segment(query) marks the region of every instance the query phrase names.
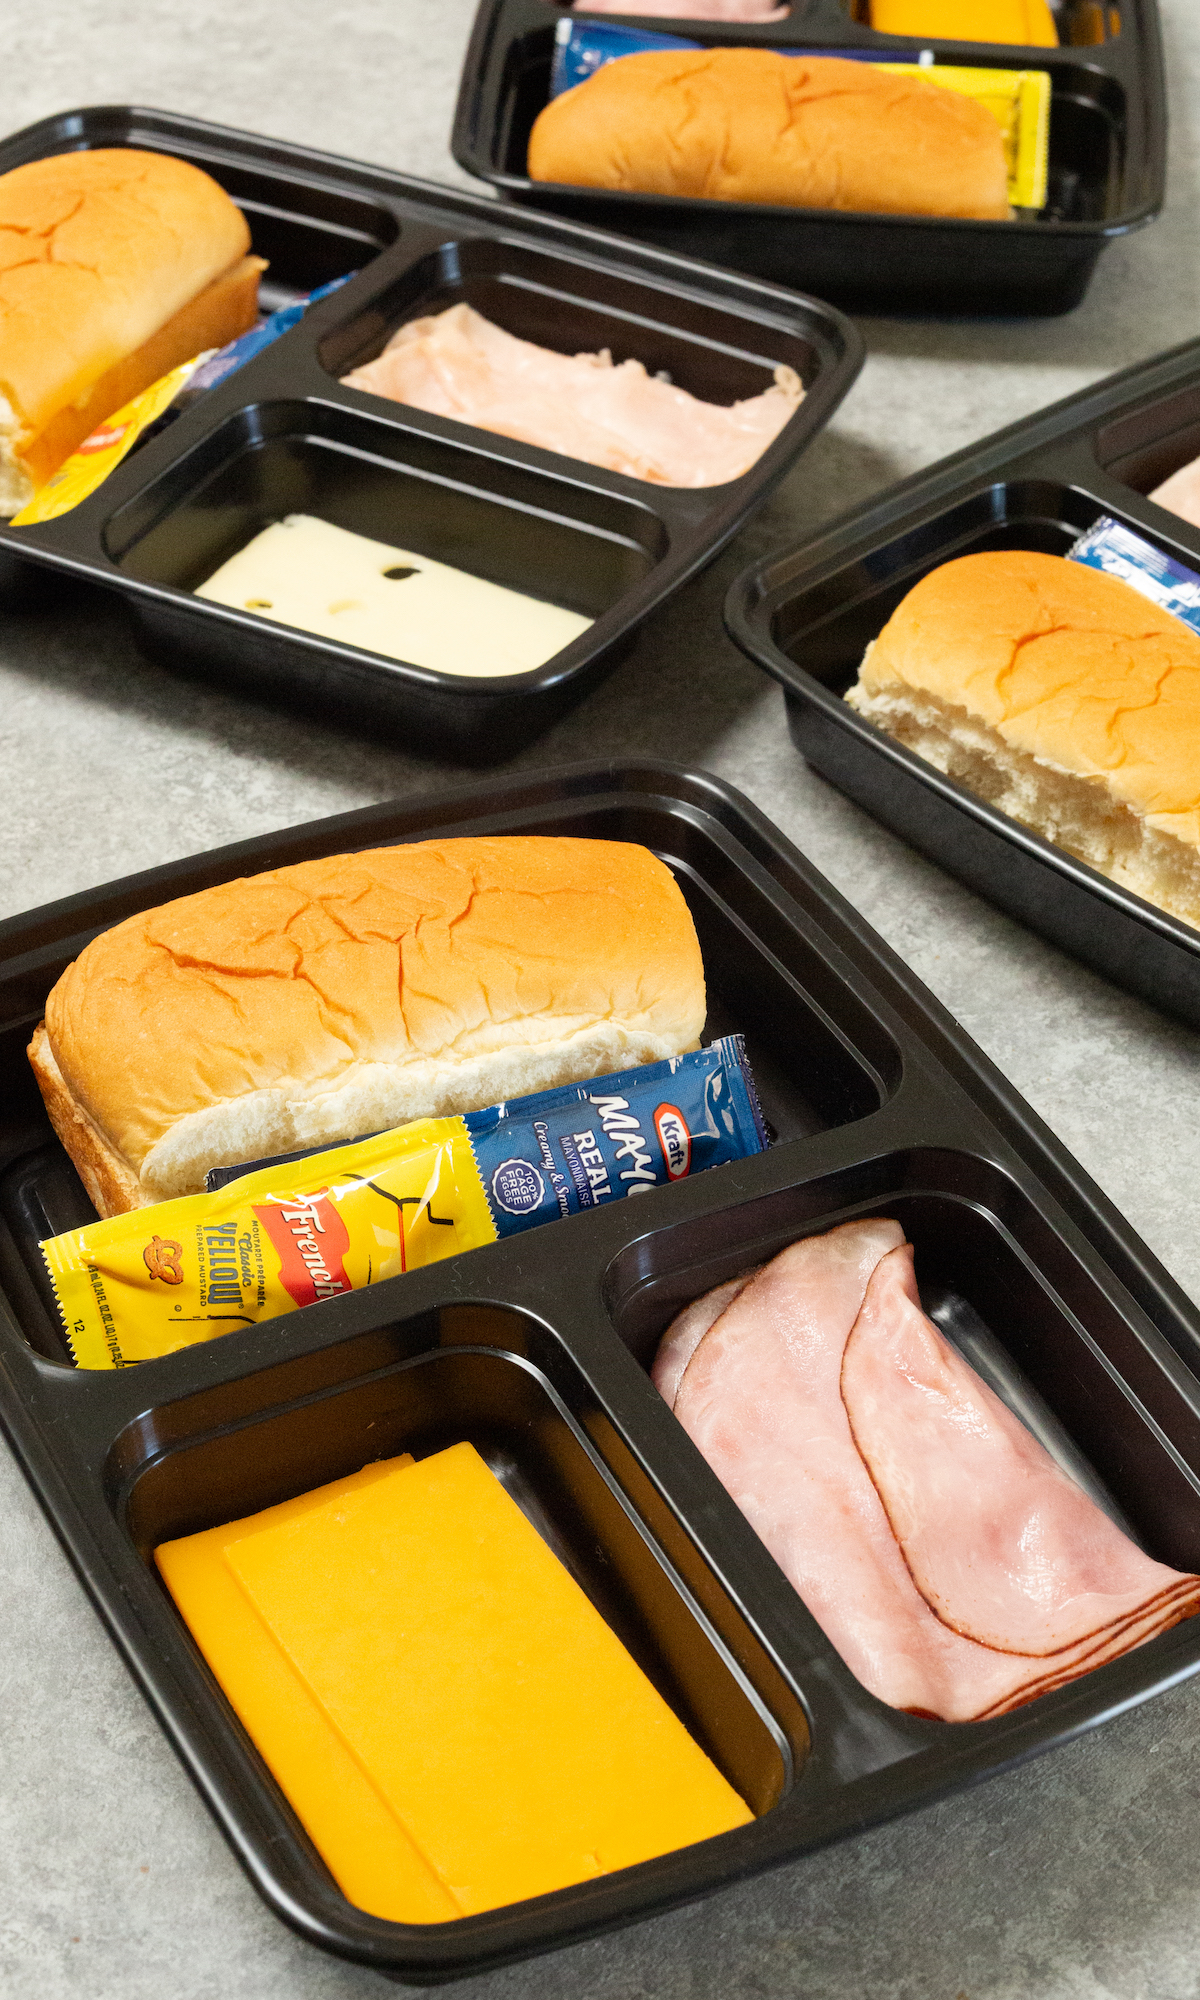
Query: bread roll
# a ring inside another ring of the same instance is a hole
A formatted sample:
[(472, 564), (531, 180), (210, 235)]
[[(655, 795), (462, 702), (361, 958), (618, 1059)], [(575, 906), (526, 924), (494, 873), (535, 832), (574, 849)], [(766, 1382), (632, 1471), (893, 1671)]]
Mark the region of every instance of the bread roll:
[(1046, 0), (870, 0), (869, 23), (876, 31), (896, 35), (1026, 46), (1057, 47), (1059, 42), (1054, 16)]
[(1010, 217), (1003, 138), (995, 118), (978, 102), (918, 77), (883, 74), (870, 63), (833, 58), (788, 57), (758, 48), (639, 52), (615, 60), (545, 106), (532, 127), (527, 171), (534, 180), (657, 194), (841, 210), (1006, 219)]
[(669, 870), (643, 847), (619, 842), (542, 838), (438, 840), (305, 863), (212, 888), (127, 920), (90, 943), (51, 991), (29, 1054), (53, 1124), (102, 1216), (200, 1189), (208, 1168), (337, 1141), (423, 1116), (459, 1112), (682, 1052), (697, 1043), (705, 1017), (703, 967), (688, 908)]
[(856, 685), (845, 696), (851, 706), (967, 788), (1154, 904), (1200, 926), (1200, 636), (1117, 578), (1056, 556), (1020, 551), (975, 554), (951, 562), (928, 574), (904, 599), (865, 656)]
[(125, 149), (103, 149), (58, 155), (28, 163), (0, 177), (0, 515), (14, 514), (103, 419), (179, 362), (245, 332), (254, 322), (262, 260), (249, 257), (250, 233), (239, 209), (209, 175), (177, 158)]

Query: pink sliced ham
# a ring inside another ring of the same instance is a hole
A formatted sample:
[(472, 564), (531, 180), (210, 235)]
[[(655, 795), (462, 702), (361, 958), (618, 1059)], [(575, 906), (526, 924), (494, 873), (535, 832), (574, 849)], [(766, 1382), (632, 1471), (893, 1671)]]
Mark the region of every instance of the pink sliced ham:
[(699, 1297), (677, 1315), (660, 1344), (652, 1370), (652, 1379), (660, 1394), (673, 1407), (682, 1376), (698, 1345), (715, 1321), (758, 1273), (759, 1266)]
[(690, 489), (723, 483), (742, 475), (761, 455), (801, 403), (803, 390), (795, 371), (780, 365), (773, 385), (758, 396), (727, 406), (706, 403), (648, 373), (641, 362), (631, 359), (614, 366), (609, 352), (568, 356), (511, 336), (463, 303), (402, 326), (377, 358), (342, 378), (349, 386), (654, 483)]
[(921, 1312), (909, 1247), (896, 1223), (873, 1218), (795, 1244), (735, 1291), (728, 1285), (686, 1309), (665, 1336), (655, 1377), (683, 1424), (853, 1672), (874, 1693), (897, 1708), (950, 1720), (970, 1720), (1005, 1712), (1127, 1650), (1200, 1609), (1200, 1579), (1170, 1570), (1140, 1552), (1061, 1471)]

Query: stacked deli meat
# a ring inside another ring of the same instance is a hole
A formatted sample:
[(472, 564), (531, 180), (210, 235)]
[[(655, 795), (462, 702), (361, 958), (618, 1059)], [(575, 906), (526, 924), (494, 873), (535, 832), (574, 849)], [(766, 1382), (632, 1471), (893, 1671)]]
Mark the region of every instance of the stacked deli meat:
[(655, 1364), (654, 1382), (860, 1682), (897, 1709), (955, 1722), (1001, 1715), (1129, 1650), (1200, 1610), (1200, 1577), (1179, 1573), (1149, 1558), (1084, 1494), (949, 1344), (921, 1310), (910, 1248), (896, 1222), (878, 1219), (852, 1223), (790, 1247), (769, 1264), (693, 1303), (667, 1330)]

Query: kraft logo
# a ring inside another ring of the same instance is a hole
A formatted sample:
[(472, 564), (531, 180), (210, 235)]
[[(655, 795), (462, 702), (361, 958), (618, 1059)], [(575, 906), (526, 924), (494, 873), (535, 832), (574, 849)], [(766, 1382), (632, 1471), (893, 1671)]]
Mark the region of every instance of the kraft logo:
[(182, 1282), (183, 1276), (180, 1266), (183, 1246), (178, 1241), (162, 1238), (155, 1233), (143, 1249), (143, 1259), (151, 1279), (158, 1279), (168, 1284), (178, 1285)]
[(664, 1103), (656, 1109), (653, 1120), (669, 1179), (674, 1181), (687, 1176), (690, 1167), (691, 1147), (691, 1134), (681, 1111), (674, 1104)]

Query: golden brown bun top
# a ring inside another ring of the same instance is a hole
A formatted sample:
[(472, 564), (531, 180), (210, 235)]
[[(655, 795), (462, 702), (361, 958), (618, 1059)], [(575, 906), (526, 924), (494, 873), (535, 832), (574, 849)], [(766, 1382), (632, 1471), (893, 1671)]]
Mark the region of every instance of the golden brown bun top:
[(689, 911), (670, 871), (643, 847), (619, 842), (532, 837), (433, 841), (318, 860), (221, 885), (133, 917), (92, 941), (62, 976), (46, 1001), (46, 1026), (53, 1053), (70, 1091), (134, 1167), (177, 1120), (193, 1111), (281, 1084), (335, 1083), (356, 1062), (401, 1063), (419, 1056), (452, 1061), (485, 1041), (521, 1040), (525, 1021), (623, 1019), (686, 1048), (698, 1039), (704, 1017), (703, 967)]
[(881, 633), (862, 668), (861, 682), (874, 694), (901, 683), (960, 707), (991, 725), (1012, 747), (1071, 774), (1102, 779), (1131, 808), (1158, 821), (1185, 815), (1167, 829), (1191, 839), (1200, 801), (1200, 636), (1119, 579), (1057, 556), (1021, 551), (976, 554), (955, 560), (931, 572), (908, 594)]
[(73, 401), (121, 358), (139, 347), (194, 296), (246, 254), (251, 238), (243, 215), (222, 189), (201, 169), (173, 157), (127, 149), (70, 152), (25, 164), (0, 177), (0, 391), (28, 432), (36, 432), (64, 404)]
[(629, 191), (853, 210), (1009, 218), (1007, 173), (1000, 127), (984, 106), (952, 90), (911, 76), (885, 75), (869, 63), (836, 58), (785, 57), (767, 49), (652, 51), (621, 57), (548, 104), (535, 121), (527, 151), (530, 178)]

